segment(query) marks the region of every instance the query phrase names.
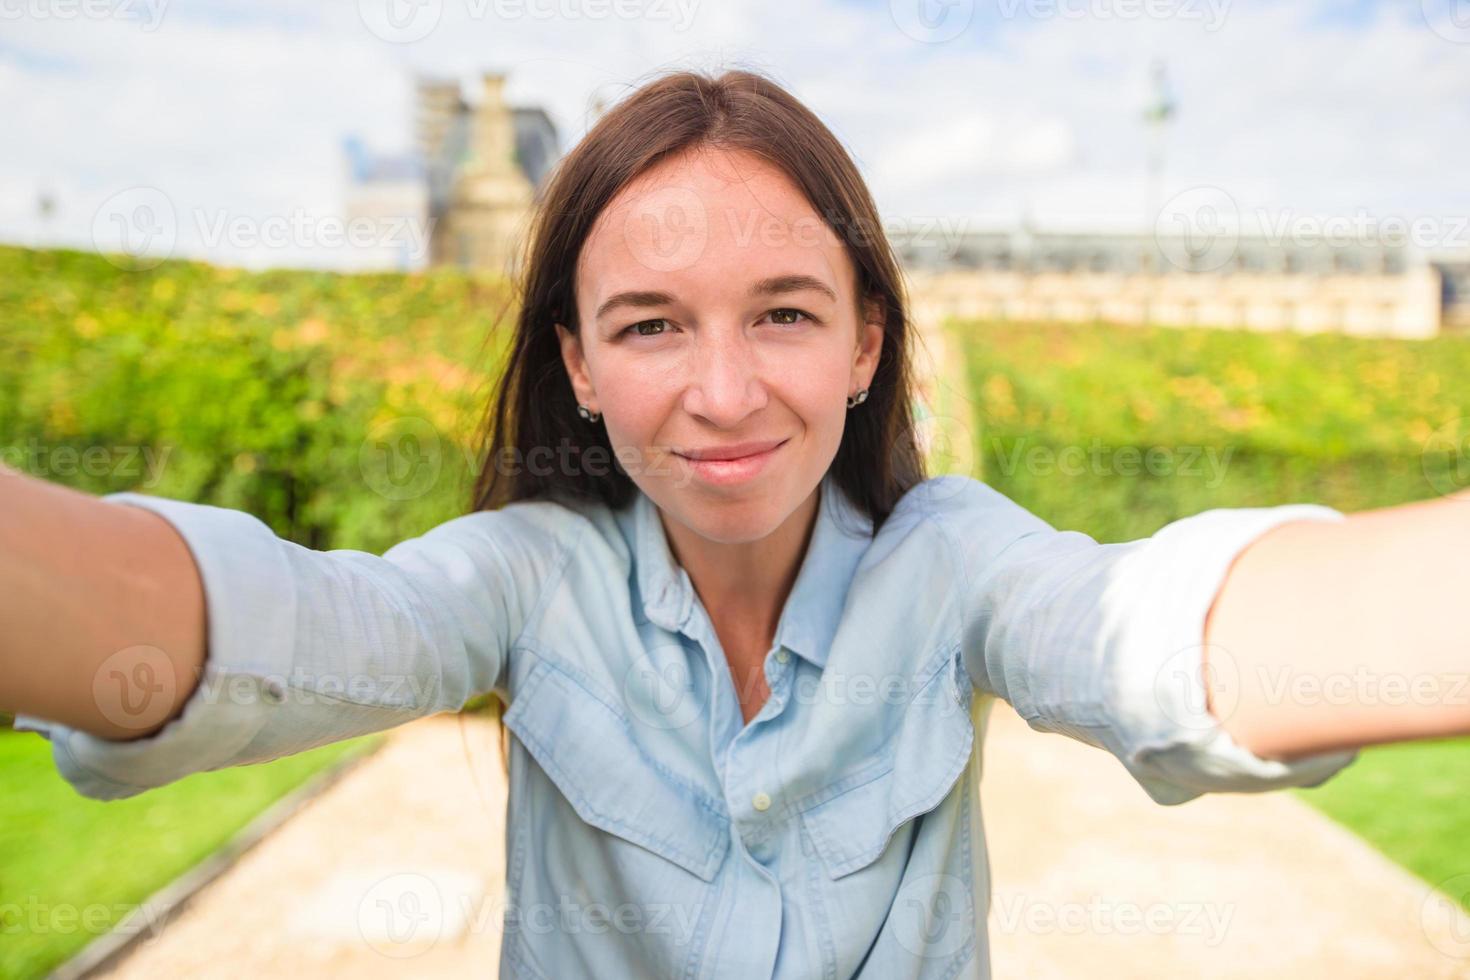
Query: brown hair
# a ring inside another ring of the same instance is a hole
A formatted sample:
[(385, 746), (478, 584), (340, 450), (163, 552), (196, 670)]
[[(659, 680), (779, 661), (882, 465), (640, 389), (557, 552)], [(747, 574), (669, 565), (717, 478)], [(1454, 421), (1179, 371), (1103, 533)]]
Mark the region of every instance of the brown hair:
[[(566, 446), (577, 455), (601, 446), (604, 459), (616, 459), (604, 427), (581, 420), (553, 324), (580, 330), (573, 285), (581, 248), (599, 215), (624, 186), (664, 159), (703, 147), (750, 151), (782, 170), (804, 193), (815, 211), (842, 241), (857, 271), (860, 311), (864, 300), (879, 301), (885, 317), (880, 360), (861, 409), (850, 413), (830, 472), (878, 531), (904, 493), (926, 477), (912, 417), (911, 333), (903, 280), (871, 196), (848, 153), (817, 116), (773, 80), (748, 70), (729, 70), (714, 76), (683, 70), (648, 81), (608, 111), (554, 168), (536, 209), (525, 244), (514, 334), (506, 366), (475, 444), (483, 463), (473, 490), (473, 512), (532, 498), (592, 498), (618, 509), (631, 500), (638, 488), (620, 467), (501, 467), (504, 453), (523, 460), (533, 447)], [(501, 722), (502, 758), (508, 752)]]

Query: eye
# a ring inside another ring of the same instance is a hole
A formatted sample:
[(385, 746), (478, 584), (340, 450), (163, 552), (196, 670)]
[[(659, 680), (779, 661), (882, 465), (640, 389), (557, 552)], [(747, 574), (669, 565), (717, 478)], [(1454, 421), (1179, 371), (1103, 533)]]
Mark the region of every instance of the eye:
[[(815, 322), (816, 318), (802, 310), (791, 308), (779, 308), (771, 311), (768, 315), (775, 316), (781, 316), (789, 314), (794, 314), (798, 317), (804, 318), (808, 321)], [(795, 325), (801, 321), (792, 319), (792, 320), (777, 321), (783, 325)]]
[(640, 329), (640, 328), (655, 324), (666, 324), (668, 321), (662, 318), (656, 318), (637, 322), (630, 325), (621, 332), (624, 334), (632, 334), (636, 332), (636, 336), (660, 336), (664, 331), (652, 332), (646, 332)]

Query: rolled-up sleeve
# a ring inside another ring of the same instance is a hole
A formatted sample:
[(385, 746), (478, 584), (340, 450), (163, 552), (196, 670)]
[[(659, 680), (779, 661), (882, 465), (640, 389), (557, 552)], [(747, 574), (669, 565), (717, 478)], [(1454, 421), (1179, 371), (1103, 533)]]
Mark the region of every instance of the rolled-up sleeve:
[(1203, 669), (1205, 618), (1235, 557), (1267, 530), (1293, 520), (1343, 521), (1343, 513), (1317, 503), (1207, 510), (1172, 522), (1148, 538), (1104, 545), (1081, 531), (1060, 531), (989, 486), (967, 477), (946, 477), (964, 482), (935, 497), (962, 570), (961, 654), (975, 687), (1008, 701), (1034, 730), (1064, 734), (1113, 753), (1156, 803), (1179, 804), (1209, 792), (1260, 792), (1288, 786), (1318, 786), (1356, 759), (1358, 750), (1327, 752), (1285, 760), (1259, 757), (1235, 741), (1207, 708)]
[(17, 715), (14, 728), (48, 737), (58, 772), (82, 795), (97, 799), (125, 798), (195, 772), (260, 762), (398, 725), (441, 710), (457, 710), (470, 696), (503, 686), (507, 656), (563, 552), (552, 529), (512, 508), (464, 515), (395, 545), (380, 556), (348, 549), (317, 551), (280, 538), (260, 520), (242, 511), (128, 492), (105, 495), (104, 500), (151, 510), (171, 523), (187, 544), (199, 570), (206, 602), (208, 649), (200, 681), (175, 717), (150, 736), (128, 740), (108, 739), (33, 715)]

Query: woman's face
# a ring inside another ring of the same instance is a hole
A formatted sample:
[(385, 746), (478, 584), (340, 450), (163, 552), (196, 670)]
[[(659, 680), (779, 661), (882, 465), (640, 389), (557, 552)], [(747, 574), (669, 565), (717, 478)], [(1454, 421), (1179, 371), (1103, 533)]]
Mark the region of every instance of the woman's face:
[[(847, 417), (846, 398), (871, 384), (882, 341), (882, 310), (858, 307), (856, 272), (842, 243), (782, 172), (749, 153), (705, 148), (665, 161), (624, 188), (597, 219), (581, 253), (575, 281), (580, 333), (556, 325), (577, 400), (601, 416), (610, 441), (622, 469), (663, 511), (708, 538), (725, 542), (754, 541), (771, 533), (813, 492), (836, 455)], [(757, 455), (724, 463), (697, 459), (703, 454), (740, 454), (775, 446)]]

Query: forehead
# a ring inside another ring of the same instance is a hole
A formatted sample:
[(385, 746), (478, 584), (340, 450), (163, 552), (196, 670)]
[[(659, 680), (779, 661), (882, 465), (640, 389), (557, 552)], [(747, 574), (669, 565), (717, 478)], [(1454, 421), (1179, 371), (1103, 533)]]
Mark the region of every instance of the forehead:
[(751, 283), (773, 275), (807, 274), (820, 278), (846, 300), (855, 288), (855, 270), (839, 237), (818, 215), (799, 188), (779, 168), (748, 152), (701, 148), (660, 163), (623, 187), (599, 216), (579, 256), (576, 287), (578, 305), (584, 314), (596, 309), (604, 297), (626, 289), (658, 288), (685, 301), (742, 297)]

